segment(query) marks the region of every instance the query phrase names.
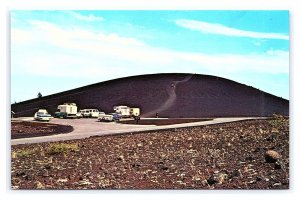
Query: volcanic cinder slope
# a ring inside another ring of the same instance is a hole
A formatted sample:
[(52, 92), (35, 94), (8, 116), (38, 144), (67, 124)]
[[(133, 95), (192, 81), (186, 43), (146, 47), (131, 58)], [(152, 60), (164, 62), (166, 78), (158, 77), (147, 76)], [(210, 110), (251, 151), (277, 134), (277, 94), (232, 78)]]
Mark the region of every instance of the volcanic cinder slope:
[(206, 75), (192, 74), (173, 73), (171, 74), (154, 74), (126, 77), (98, 83), (39, 98), (29, 100), (14, 104), (10, 108), (15, 112), (17, 117), (24, 116), (32, 116), (40, 108), (46, 108), (52, 115), (57, 110), (57, 106), (66, 102), (71, 102), (76, 103), (79, 109), (90, 108), (97, 108), (102, 111), (107, 112), (113, 112), (113, 106), (120, 105), (126, 105), (132, 107), (140, 107), (142, 116), (147, 117), (153, 117), (157, 112), (160, 117), (184, 118), (193, 117), (224, 117), (247, 116), (269, 116), (276, 112), (285, 115), (289, 115), (289, 101), (285, 99), (272, 95), (249, 86), (219, 77)]

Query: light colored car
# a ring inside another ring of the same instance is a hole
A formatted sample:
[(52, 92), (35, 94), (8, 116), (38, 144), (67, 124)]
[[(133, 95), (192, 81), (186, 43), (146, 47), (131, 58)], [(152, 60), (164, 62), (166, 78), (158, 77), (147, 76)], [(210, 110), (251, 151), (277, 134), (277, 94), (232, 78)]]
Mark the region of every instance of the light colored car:
[(114, 113), (108, 113), (110, 114), (99, 115), (98, 120), (99, 121), (105, 121), (109, 122), (116, 121), (120, 120), (121, 116), (120, 114)]
[(98, 119), (103, 117), (105, 114), (106, 116), (105, 112), (99, 112), (98, 117)]
[(38, 112), (35, 113), (34, 118), (35, 120), (40, 121), (50, 121), (50, 119), (54, 118), (48, 113), (46, 109), (39, 109)]
[(84, 109), (79, 111), (81, 112), (81, 113), (83, 117), (88, 117), (97, 118), (99, 114), (99, 110), (97, 109)]
[(77, 112), (76, 115), (77, 118), (82, 118), (83, 117), (81, 112)]
[(35, 120), (42, 121), (48, 121), (49, 123), (50, 119), (52, 119), (52, 116), (49, 114), (37, 114), (37, 117), (36, 115)]

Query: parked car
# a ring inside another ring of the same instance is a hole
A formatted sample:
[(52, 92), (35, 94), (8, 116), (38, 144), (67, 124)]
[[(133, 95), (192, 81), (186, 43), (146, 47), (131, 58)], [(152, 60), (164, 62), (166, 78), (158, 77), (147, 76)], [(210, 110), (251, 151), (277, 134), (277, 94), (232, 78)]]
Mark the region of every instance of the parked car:
[(122, 117), (123, 116), (117, 113), (109, 113), (113, 116), (113, 120), (116, 121), (120, 120)]
[(50, 121), (51, 118), (52, 120), (52, 116), (48, 113), (46, 109), (39, 109), (38, 112), (35, 113), (34, 118), (35, 120), (42, 121)]
[(52, 117), (50, 114), (37, 114), (37, 117), (36, 115), (35, 120), (42, 121), (48, 121), (49, 122)]
[(77, 118), (82, 118), (83, 117), (81, 112), (77, 112), (76, 115)]
[(81, 112), (81, 113), (83, 117), (92, 117), (97, 118), (99, 114), (99, 110), (97, 109), (84, 109), (79, 111)]
[(106, 115), (105, 112), (99, 112), (98, 119), (101, 118)]
[(99, 115), (98, 120), (99, 121), (109, 121), (107, 122), (117, 121), (121, 119), (121, 115), (116, 113), (108, 113), (110, 114), (106, 114), (102, 115), (104, 114)]

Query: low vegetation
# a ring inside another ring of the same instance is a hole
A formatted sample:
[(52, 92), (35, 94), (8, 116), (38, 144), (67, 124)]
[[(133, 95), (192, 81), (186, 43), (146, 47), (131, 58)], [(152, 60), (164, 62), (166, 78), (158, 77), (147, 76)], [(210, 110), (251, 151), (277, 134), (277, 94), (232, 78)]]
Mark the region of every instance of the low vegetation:
[(12, 157), (13, 159), (18, 158), (24, 158), (28, 157), (34, 153), (34, 151), (30, 149), (21, 149), (23, 150), (13, 151), (12, 152)]
[(79, 151), (79, 147), (78, 144), (71, 144), (59, 143), (57, 144), (53, 143), (55, 144), (50, 144), (46, 151), (51, 155), (53, 155), (63, 153), (67, 153), (71, 151)]
[(274, 113), (271, 120), (270, 119), (270, 123), (274, 130), (272, 131), (280, 131), (284, 129), (284, 128), (288, 126), (289, 121), (287, 117), (283, 116), (284, 115), (276, 114)]

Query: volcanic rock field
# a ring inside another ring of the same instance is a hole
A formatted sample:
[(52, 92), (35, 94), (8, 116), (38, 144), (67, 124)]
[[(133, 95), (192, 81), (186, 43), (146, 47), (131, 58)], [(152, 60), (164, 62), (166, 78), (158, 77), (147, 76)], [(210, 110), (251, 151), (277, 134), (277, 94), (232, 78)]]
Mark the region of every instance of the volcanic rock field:
[(85, 139), (48, 143), (14, 145), (11, 149), (11, 184), (13, 189), (289, 189), (289, 118), (277, 117), (269, 120), (252, 120), (205, 126), (164, 130), (121, 135), (94, 137)]

